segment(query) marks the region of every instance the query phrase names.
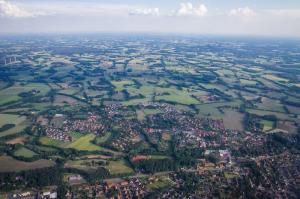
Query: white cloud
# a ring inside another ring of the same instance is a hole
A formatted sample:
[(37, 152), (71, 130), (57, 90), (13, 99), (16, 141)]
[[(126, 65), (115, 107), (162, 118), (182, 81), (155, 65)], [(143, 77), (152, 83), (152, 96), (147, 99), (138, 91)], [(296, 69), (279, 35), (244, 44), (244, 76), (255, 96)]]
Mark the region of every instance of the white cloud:
[(22, 17), (31, 17), (35, 16), (33, 14), (29, 12), (24, 9), (23, 9), (12, 3), (4, 0), (0, 0), (0, 16), (5, 17), (13, 17), (17, 18)]
[(203, 16), (207, 14), (207, 7), (203, 4), (198, 5), (200, 6), (193, 6), (193, 4), (189, 2), (187, 3), (182, 3), (181, 2), (180, 7), (175, 13), (175, 15), (180, 16)]
[(248, 18), (256, 16), (257, 14), (256, 12), (248, 7), (243, 7), (245, 8), (239, 8), (230, 10), (229, 15), (230, 16), (235, 16), (239, 17)]
[(267, 9), (269, 10), (264, 10), (266, 14), (279, 17), (286, 17), (299, 18), (300, 16), (300, 9)]
[(159, 8), (145, 8), (143, 9), (135, 9), (129, 12), (130, 15), (138, 15), (153, 16), (160, 16), (160, 13)]

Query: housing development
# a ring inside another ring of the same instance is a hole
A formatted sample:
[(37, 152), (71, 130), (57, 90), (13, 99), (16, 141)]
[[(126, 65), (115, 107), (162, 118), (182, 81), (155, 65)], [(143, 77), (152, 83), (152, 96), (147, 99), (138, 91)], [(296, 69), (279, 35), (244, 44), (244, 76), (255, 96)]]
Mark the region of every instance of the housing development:
[(37, 35), (0, 36), (0, 198), (70, 198), (239, 198), (299, 198), (300, 192), (300, 40), (200, 36), (135, 34)]

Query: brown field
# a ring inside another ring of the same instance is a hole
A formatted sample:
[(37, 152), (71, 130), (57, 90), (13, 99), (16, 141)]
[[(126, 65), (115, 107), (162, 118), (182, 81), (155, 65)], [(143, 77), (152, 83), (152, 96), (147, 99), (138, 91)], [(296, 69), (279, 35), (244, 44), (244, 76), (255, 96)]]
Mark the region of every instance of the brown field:
[(56, 95), (55, 98), (54, 104), (56, 105), (60, 105), (67, 104), (74, 105), (78, 103), (79, 102), (75, 99), (74, 98), (62, 95)]
[(25, 137), (19, 137), (15, 138), (6, 142), (6, 144), (12, 144), (10, 145), (20, 144), (24, 145), (27, 140)]
[(238, 112), (231, 110), (226, 110), (225, 112), (225, 116), (223, 120), (224, 124), (227, 130), (228, 129), (237, 130), (242, 131), (243, 129), (243, 119), (244, 115)]
[(70, 168), (77, 169), (87, 172), (94, 171), (98, 168), (97, 167), (93, 167), (89, 166), (81, 165), (69, 163), (65, 163), (64, 168)]
[(284, 130), (290, 133), (297, 133), (297, 127), (294, 122), (284, 121), (279, 121), (277, 125), (277, 128)]
[(88, 159), (108, 159), (113, 158), (111, 156), (101, 155), (84, 155), (82, 156), (79, 157), (85, 159), (85, 158)]
[(48, 160), (39, 160), (32, 162), (26, 162), (17, 160), (9, 156), (8, 156), (2, 155), (4, 156), (0, 156), (0, 172), (11, 172), (15, 171), (28, 170), (40, 168), (49, 167), (53, 166), (56, 164), (52, 161)]

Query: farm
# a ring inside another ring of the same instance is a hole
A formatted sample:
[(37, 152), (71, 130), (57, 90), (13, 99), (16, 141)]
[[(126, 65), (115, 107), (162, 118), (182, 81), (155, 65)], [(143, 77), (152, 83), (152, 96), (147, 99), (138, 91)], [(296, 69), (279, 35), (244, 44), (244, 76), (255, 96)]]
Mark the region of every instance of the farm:
[[(299, 172), (295, 166), (299, 159), (300, 101), (299, 86), (300, 68), (290, 62), (300, 63), (298, 42), (283, 44), (279, 41), (269, 41), (241, 38), (237, 40), (230, 38), (205, 38), (194, 36), (143, 36), (143, 40), (139, 40), (137, 35), (120, 35), (115, 37), (90, 35), (85, 37), (78, 35), (71, 38), (67, 36), (52, 37), (23, 38), (18, 40), (3, 37), (0, 47), (0, 175), (11, 175), (11, 181), (0, 181), (0, 185), (10, 190), (26, 187), (15, 181), (17, 175), (31, 176), (38, 175), (37, 179), (25, 182), (34, 188), (40, 175), (47, 176), (45, 186), (58, 186), (68, 193), (89, 191), (90, 194), (100, 190), (111, 198), (123, 197), (132, 192), (141, 194), (139, 198), (162, 198), (160, 192), (166, 196), (172, 192), (176, 192), (178, 198), (184, 198), (183, 191), (193, 190), (201, 198), (236, 198), (239, 193), (252, 194), (252, 190), (258, 190), (259, 194), (246, 197), (274, 198), (275, 195), (264, 197), (264, 191), (281, 194), (278, 190), (293, 190)], [(17, 61), (2, 63), (2, 58), (9, 58), (16, 56)], [(283, 162), (290, 162), (289, 166), (283, 168)], [(86, 198), (75, 194), (73, 198)], [(251, 191), (246, 193), (242, 185)], [(275, 52), (273, 46), (279, 46)], [(264, 182), (258, 184), (258, 178)], [(17, 50), (12, 46), (18, 46)]]

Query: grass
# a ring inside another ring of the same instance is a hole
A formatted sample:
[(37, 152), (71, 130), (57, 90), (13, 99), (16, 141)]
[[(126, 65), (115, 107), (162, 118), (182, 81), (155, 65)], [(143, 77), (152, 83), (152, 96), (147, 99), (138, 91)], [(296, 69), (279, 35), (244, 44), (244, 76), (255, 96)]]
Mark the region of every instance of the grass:
[(0, 127), (1, 127), (6, 124), (15, 124), (15, 127), (14, 127), (2, 132), (0, 132), (0, 137), (3, 137), (8, 135), (12, 135), (20, 132), (25, 129), (28, 125), (28, 123), (26, 123), (26, 118), (25, 116), (21, 116), (12, 114), (0, 114)]
[(39, 141), (41, 144), (51, 146), (60, 147), (65, 144), (63, 141), (51, 139), (45, 136), (44, 136), (40, 138)]
[(270, 111), (279, 112), (285, 113), (285, 111), (283, 107), (283, 106), (279, 100), (274, 100), (269, 98), (263, 97), (262, 98), (262, 103), (256, 103), (257, 109)]
[(96, 135), (92, 134), (88, 134), (86, 135), (81, 137), (75, 141), (67, 145), (65, 148), (72, 148), (77, 150), (90, 151), (98, 151), (102, 149), (101, 147), (96, 145), (90, 142), (96, 138)]
[(300, 83), (296, 83), (298, 84), (295, 84), (293, 85), (299, 88), (300, 88)]
[(289, 80), (284, 78), (279, 77), (271, 74), (267, 74), (263, 76), (265, 78), (269, 80), (275, 81), (282, 82), (286, 83), (290, 81)]
[(243, 85), (255, 85), (258, 83), (256, 81), (244, 79), (240, 79), (240, 83)]
[(58, 150), (56, 149), (51, 147), (41, 146), (34, 146), (39, 150), (45, 152), (55, 152)]
[(120, 91), (124, 90), (126, 86), (129, 86), (134, 84), (134, 82), (130, 80), (123, 80), (121, 81), (111, 81), (112, 84), (116, 87), (115, 90), (116, 91)]
[(241, 113), (233, 110), (230, 110), (226, 109), (225, 112), (225, 114), (223, 118), (224, 124), (226, 129), (238, 130), (240, 131), (244, 130), (243, 126), (243, 122), (244, 114)]
[(225, 172), (224, 174), (225, 178), (229, 179), (233, 178), (238, 177), (238, 175), (234, 173), (229, 172)]
[(147, 183), (146, 188), (152, 191), (159, 190), (169, 187), (171, 184), (171, 179), (170, 181), (169, 177), (165, 176), (162, 176), (158, 177), (158, 180), (151, 183)]
[(169, 157), (168, 156), (160, 155), (151, 155), (151, 159), (158, 159), (156, 160), (168, 159)]
[(36, 153), (32, 151), (27, 148), (23, 147), (21, 147), (21, 148), (17, 150), (14, 152), (14, 156), (29, 158), (31, 158), (36, 155), (37, 155)]
[(108, 133), (104, 133), (106, 134), (102, 136), (97, 136), (96, 138), (96, 142), (97, 144), (101, 144), (105, 142), (111, 137), (112, 133), (110, 132), (106, 132)]
[(140, 109), (142, 110), (137, 110), (136, 113), (137, 113), (137, 117), (140, 121), (144, 120), (147, 115), (152, 115), (156, 114), (161, 113), (161, 111), (157, 109)]
[(9, 156), (0, 156), (0, 163), (1, 161), (0, 168), (0, 172), (11, 172), (18, 171), (35, 169), (39, 168), (50, 167), (54, 166), (56, 164), (52, 161), (48, 160), (39, 160), (32, 162), (26, 162), (17, 160)]
[(155, 100), (157, 101), (161, 100), (170, 101), (168, 102), (173, 102), (186, 105), (195, 104), (199, 104), (199, 101), (192, 97), (191, 98), (191, 94), (187, 89), (179, 90), (175, 88), (164, 88), (159, 91), (163, 93), (165, 92), (169, 93), (168, 95), (164, 95), (156, 96)]
[(297, 118), (289, 117), (291, 116), (285, 113), (282, 113), (269, 111), (254, 109), (246, 109), (247, 112), (253, 114), (260, 115), (258, 116), (274, 115), (279, 119), (284, 120), (297, 121), (298, 123), (298, 119)]
[(109, 166), (108, 164), (107, 168), (112, 175), (121, 174), (127, 174), (132, 173), (134, 172), (132, 168), (131, 168), (126, 164), (124, 160), (119, 160), (115, 161), (109, 161)]
[(263, 131), (265, 132), (273, 129), (274, 127), (274, 122), (272, 121), (267, 120), (263, 120), (259, 122), (263, 125)]
[(20, 84), (16, 84), (10, 87), (0, 91), (0, 105), (4, 105), (3, 104), (15, 102), (21, 99), (22, 98), (17, 95), (20, 94), (22, 92), (28, 92), (34, 89), (38, 90), (41, 92), (37, 94), (37, 96), (41, 96), (45, 95), (49, 90), (50, 92), (50, 87), (45, 84), (39, 83), (31, 83), (30, 84), (22, 85)]
[(141, 103), (151, 102), (150, 101), (152, 100), (147, 98), (143, 98), (141, 99), (136, 99), (128, 100), (121, 103), (125, 106), (137, 105)]

